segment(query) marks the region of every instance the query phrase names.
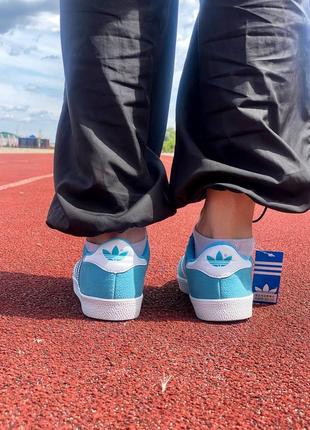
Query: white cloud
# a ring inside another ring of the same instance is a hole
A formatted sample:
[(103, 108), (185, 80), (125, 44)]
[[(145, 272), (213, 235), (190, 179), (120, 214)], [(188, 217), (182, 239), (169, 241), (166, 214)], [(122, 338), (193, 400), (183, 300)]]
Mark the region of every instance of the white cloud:
[[(59, 15), (57, 8), (58, 0), (0, 0), (0, 34), (0, 68), (0, 130), (17, 132), (22, 135), (35, 134), (42, 130), (43, 135), (49, 137), (54, 141), (58, 119), (62, 102), (64, 81), (59, 32), (60, 28)], [(199, 5), (199, 0), (180, 0), (177, 45), (176, 50), (175, 69), (168, 125), (174, 125), (174, 114), (177, 90), (193, 26)]]
[(36, 17), (39, 13), (50, 12), (54, 13), (58, 11), (58, 0), (0, 0), (0, 33), (5, 33), (9, 31), (17, 26), (24, 26), (27, 22), (32, 20), (35, 15)]
[[(22, 135), (37, 134), (39, 130), (53, 141), (55, 137), (55, 133), (62, 101), (63, 89), (63, 68), (61, 58), (61, 52), (59, 36), (59, 14), (44, 12), (26, 20), (27, 25), (18, 25), (4, 34), (0, 35), (0, 106), (13, 106), (9, 117), (0, 111), (0, 130), (17, 132)], [(26, 113), (13, 107), (17, 105), (29, 106)], [(38, 116), (38, 112), (47, 112)]]
[(47, 12), (42, 12), (37, 15), (38, 16), (32, 17), (30, 18), (29, 23), (26, 27), (27, 30), (43, 32), (47, 32), (58, 33), (60, 32), (60, 23), (59, 14), (54, 14)]
[(168, 121), (168, 126), (174, 126), (175, 120), (175, 107), (177, 95), (177, 92), (181, 76), (189, 45), (194, 24), (199, 8), (199, 0), (180, 0), (179, 12), (178, 29), (177, 42), (173, 84), (171, 98)]

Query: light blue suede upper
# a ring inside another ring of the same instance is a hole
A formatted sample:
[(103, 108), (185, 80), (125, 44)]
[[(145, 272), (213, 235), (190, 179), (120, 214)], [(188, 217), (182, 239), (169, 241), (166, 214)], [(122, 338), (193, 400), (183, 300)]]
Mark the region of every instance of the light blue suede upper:
[(137, 266), (123, 273), (111, 273), (103, 270), (92, 263), (84, 262), (81, 267), (79, 277), (79, 284), (81, 293), (89, 296), (107, 299), (119, 299), (136, 298), (142, 296), (143, 290), (144, 278), (147, 266)]
[[(82, 261), (79, 271), (78, 278), (79, 287), (82, 294), (98, 298), (107, 299), (127, 299), (140, 297), (143, 294), (144, 280), (150, 257), (149, 241), (147, 241), (145, 249), (143, 253), (140, 257), (146, 260), (147, 264), (145, 265), (137, 265), (127, 271), (119, 273), (114, 273), (106, 271), (94, 264), (89, 262)], [(91, 254), (84, 247), (83, 256)]]
[[(188, 283), (190, 295), (194, 298), (201, 299), (226, 299), (244, 297), (252, 294), (252, 268), (243, 268), (237, 271), (233, 274), (229, 276), (221, 278), (215, 278), (207, 275), (199, 270), (193, 269), (186, 267), (186, 276)], [(192, 235), (189, 240), (185, 255), (185, 263), (196, 260), (195, 254), (194, 239)], [(221, 242), (219, 241), (209, 246), (210, 247), (223, 244), (231, 246), (228, 242)], [(185, 277), (183, 276), (179, 266), (179, 272), (180, 276)], [(253, 264), (252, 258), (244, 257), (242, 258), (248, 258), (251, 262)]]
[(220, 279), (210, 277), (207, 275), (197, 270), (187, 269), (187, 278), (189, 285), (189, 292), (192, 297), (202, 299), (222, 299), (242, 297), (248, 296), (252, 294), (251, 279), (251, 269), (242, 269), (229, 277)]

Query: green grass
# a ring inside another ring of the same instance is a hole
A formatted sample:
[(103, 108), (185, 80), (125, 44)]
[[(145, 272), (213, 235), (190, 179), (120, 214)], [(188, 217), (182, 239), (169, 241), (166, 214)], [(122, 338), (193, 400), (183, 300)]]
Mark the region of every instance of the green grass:
[(165, 139), (163, 145), (162, 152), (171, 153), (175, 152), (174, 151), (175, 145), (175, 130), (172, 128), (167, 128)]

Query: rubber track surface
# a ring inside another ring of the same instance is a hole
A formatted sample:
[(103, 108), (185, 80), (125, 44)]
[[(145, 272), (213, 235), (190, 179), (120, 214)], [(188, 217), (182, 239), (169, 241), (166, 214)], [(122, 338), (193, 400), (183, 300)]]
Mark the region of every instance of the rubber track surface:
[(52, 172), (51, 159), (51, 154), (33, 154), (31, 155), (23, 153), (18, 154), (0, 154), (0, 185), (18, 181), (19, 180), (27, 179), (31, 177), (44, 175)]
[[(190, 205), (178, 211), (177, 215), (149, 228), (152, 256), (146, 282), (145, 298), (140, 320), (111, 324), (82, 317), (78, 300), (73, 294), (70, 277), (73, 264), (79, 257), (83, 241), (48, 229), (45, 225), (45, 217), (53, 191), (52, 179), (44, 180), (0, 192), (1, 257), (0, 262), (0, 429), (7, 429), (275, 429), (310, 429), (309, 398), (310, 353), (309, 348), (310, 214), (292, 215), (270, 211), (255, 227), (258, 248), (268, 250), (284, 250), (285, 266), (282, 280), (280, 304), (271, 306), (255, 307), (253, 319), (242, 323), (214, 324), (201, 322), (196, 319), (187, 297), (177, 290), (176, 267), (203, 202)], [(52, 172), (52, 155), (0, 155), (1, 182), (5, 183)], [(167, 170), (171, 165), (171, 158), (163, 157)]]

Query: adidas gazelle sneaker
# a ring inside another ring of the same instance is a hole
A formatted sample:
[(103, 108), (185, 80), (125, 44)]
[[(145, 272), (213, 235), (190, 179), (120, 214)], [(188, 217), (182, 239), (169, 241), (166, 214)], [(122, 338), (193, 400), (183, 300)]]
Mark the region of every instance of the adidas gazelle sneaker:
[(188, 242), (185, 254), (180, 259), (177, 270), (177, 278), (180, 290), (189, 295), (196, 314), (199, 319), (207, 321), (216, 321), (220, 322), (242, 320), (252, 317), (253, 301), (252, 285), (253, 267), (253, 259), (250, 257), (242, 257), (232, 245), (226, 242), (216, 242), (206, 247), (202, 253), (196, 257), (195, 254), (194, 237), (191, 235)]
[(116, 321), (136, 319), (139, 316), (141, 308), (143, 296), (144, 280), (150, 257), (150, 251), (148, 239), (142, 256), (137, 255), (130, 243), (126, 239), (114, 238), (105, 242), (101, 245), (93, 252), (89, 252), (84, 245), (82, 258), (75, 265), (73, 271), (73, 285), (75, 293), (79, 298), (84, 315), (93, 318), (104, 320)]

